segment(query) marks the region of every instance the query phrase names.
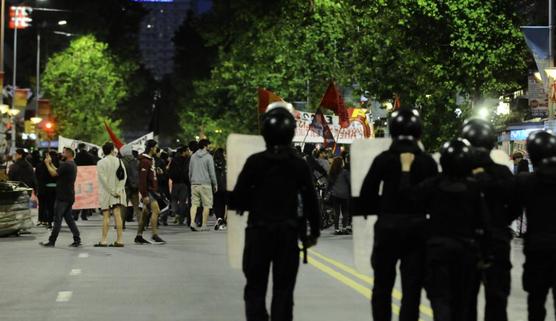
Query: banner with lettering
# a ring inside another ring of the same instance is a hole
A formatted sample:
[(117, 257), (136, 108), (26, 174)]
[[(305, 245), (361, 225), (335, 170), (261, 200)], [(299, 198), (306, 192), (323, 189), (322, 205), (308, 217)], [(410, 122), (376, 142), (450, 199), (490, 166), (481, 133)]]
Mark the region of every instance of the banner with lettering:
[[(335, 115), (323, 115), (330, 128), (336, 142), (340, 144), (350, 144), (355, 140), (368, 138), (371, 131), (368, 124), (362, 121), (351, 121), (349, 127), (345, 128), (341, 128), (339, 121), (339, 117)], [(322, 144), (324, 142), (323, 137), (317, 134), (316, 132), (309, 130), (309, 126), (315, 116), (315, 113), (303, 112), (296, 112), (297, 127), (293, 141), (299, 143), (303, 142), (310, 143), (318, 143)]]

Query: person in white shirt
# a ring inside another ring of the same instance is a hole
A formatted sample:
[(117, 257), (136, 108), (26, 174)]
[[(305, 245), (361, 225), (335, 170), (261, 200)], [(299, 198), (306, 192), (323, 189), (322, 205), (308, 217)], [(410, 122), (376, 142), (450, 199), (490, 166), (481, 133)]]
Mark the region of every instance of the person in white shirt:
[(97, 176), (99, 184), (99, 197), (100, 205), (103, 215), (102, 240), (94, 247), (104, 247), (108, 246), (108, 234), (111, 210), (114, 217), (117, 231), (117, 241), (109, 246), (120, 247), (124, 246), (122, 238), (123, 228), (121, 212), (123, 207), (127, 205), (125, 186), (127, 175), (124, 164), (117, 156), (117, 151), (111, 142), (107, 142), (102, 147), (105, 157), (97, 163)]

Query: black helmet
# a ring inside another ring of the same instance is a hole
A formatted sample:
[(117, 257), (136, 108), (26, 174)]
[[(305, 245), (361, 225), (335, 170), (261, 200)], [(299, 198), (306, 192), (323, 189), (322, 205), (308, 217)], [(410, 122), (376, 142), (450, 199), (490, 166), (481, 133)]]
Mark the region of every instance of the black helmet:
[(536, 167), (544, 162), (548, 162), (552, 159), (556, 157), (556, 137), (552, 134), (548, 132), (544, 131), (537, 131), (532, 133), (528, 136), (526, 145), (528, 154), (529, 154), (532, 164)]
[(443, 173), (444, 173), (450, 176), (464, 177), (471, 174), (473, 163), (473, 153), (471, 145), (466, 139), (461, 138), (457, 138), (445, 143), (442, 147), (440, 153), (440, 161)]
[(470, 142), (473, 147), (482, 148), (486, 149), (490, 151), (494, 148), (497, 142), (497, 137), (494, 129), (490, 122), (481, 119), (475, 118), (466, 121), (463, 126), (461, 130), (461, 137), (466, 139)]
[(422, 124), (419, 113), (414, 109), (403, 108), (393, 112), (390, 119), (389, 124), (389, 128), (391, 136), (395, 138), (401, 138), (399, 137), (418, 139), (421, 137), (422, 129)]
[(275, 106), (264, 114), (262, 122), (262, 134), (265, 140), (267, 147), (283, 146), (287, 146), (291, 145), (295, 133), (296, 125), (295, 119), (287, 107)]

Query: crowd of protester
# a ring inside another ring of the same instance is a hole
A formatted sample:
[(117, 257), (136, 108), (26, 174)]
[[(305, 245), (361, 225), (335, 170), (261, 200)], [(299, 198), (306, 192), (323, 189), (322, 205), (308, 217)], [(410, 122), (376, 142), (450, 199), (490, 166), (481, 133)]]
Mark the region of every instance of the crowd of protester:
[[(95, 246), (101, 247), (108, 246), (123, 247), (122, 231), (126, 228), (126, 222), (138, 222), (137, 236), (134, 243), (141, 244), (155, 243), (162, 244), (166, 243), (158, 234), (158, 226), (172, 224), (190, 227), (191, 231), (209, 231), (209, 217), (212, 213), (216, 218), (213, 230), (226, 230), (226, 154), (223, 148), (212, 150), (210, 140), (203, 139), (175, 148), (160, 148), (155, 140), (148, 141), (143, 152), (127, 148), (118, 149), (110, 142), (103, 144), (101, 153), (95, 148), (89, 148), (84, 144), (79, 144), (75, 151), (66, 147), (62, 153), (52, 150), (35, 151), (31, 153), (19, 148), (8, 163), (7, 172), (9, 180), (22, 182), (32, 189), (37, 201), (38, 211), (37, 226), (53, 230), (55, 235), (42, 245), (54, 246), (60, 226), (56, 226), (56, 220), (60, 224), (64, 218), (74, 233), (74, 245), (81, 245), (81, 240), (75, 222), (81, 218), (84, 222), (97, 213), (101, 214), (103, 224), (101, 240)], [(77, 174), (81, 166), (96, 166), (99, 191), (99, 208), (72, 209), (75, 199), (75, 182)], [(108, 244), (109, 221), (113, 215), (118, 237), (115, 243)], [(65, 191), (65, 208), (61, 209), (60, 191), (68, 188), (72, 189)], [(150, 242), (143, 237), (143, 232), (150, 227), (152, 234)], [(66, 177), (65, 172), (70, 164), (75, 167), (75, 172)]]

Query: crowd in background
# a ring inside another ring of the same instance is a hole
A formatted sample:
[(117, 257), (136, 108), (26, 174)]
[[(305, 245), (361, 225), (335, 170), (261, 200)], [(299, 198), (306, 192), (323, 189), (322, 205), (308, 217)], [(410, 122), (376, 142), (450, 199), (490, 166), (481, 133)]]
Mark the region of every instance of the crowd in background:
[[(173, 224), (190, 226), (193, 231), (208, 231), (208, 216), (213, 213), (216, 217), (215, 230), (226, 230), (226, 152), (221, 148), (212, 151), (209, 140), (198, 141), (192, 141), (188, 144), (174, 149), (168, 148), (164, 149), (157, 146), (153, 156), (154, 171), (157, 183), (157, 196), (155, 200), (161, 209), (156, 224), (164, 225)], [(37, 225), (51, 229), (53, 225), (56, 195), (57, 177), (50, 174), (45, 161), (48, 156), (57, 169), (60, 164), (63, 155), (54, 150), (34, 151), (30, 153), (23, 149), (18, 149), (6, 166), (9, 180), (22, 182), (33, 189), (38, 205), (38, 216)], [(140, 192), (141, 153), (137, 150), (123, 149), (114, 155), (120, 160), (125, 170), (125, 200), (124, 209), (121, 213), (124, 230), (126, 222), (140, 221), (144, 208), (143, 197)], [(96, 148), (89, 148), (84, 144), (78, 144), (74, 161), (78, 169), (82, 166), (98, 166), (100, 159), (108, 157)], [(88, 220), (90, 216), (100, 211), (96, 208), (72, 210), (73, 220)], [(147, 220), (146, 227), (153, 222)]]

